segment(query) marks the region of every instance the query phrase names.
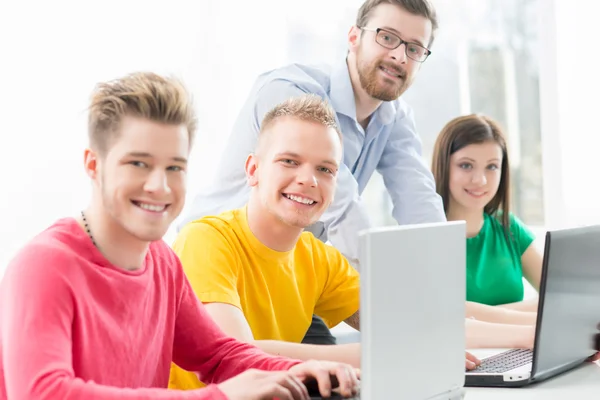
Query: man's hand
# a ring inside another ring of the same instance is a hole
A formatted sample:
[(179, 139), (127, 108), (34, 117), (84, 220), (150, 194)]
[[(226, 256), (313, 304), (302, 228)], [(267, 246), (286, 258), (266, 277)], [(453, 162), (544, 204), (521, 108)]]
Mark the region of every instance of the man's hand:
[(332, 381), (331, 377), (335, 377), (339, 385), (339, 391), (342, 396), (349, 397), (356, 395), (358, 390), (360, 375), (360, 370), (356, 369), (349, 365), (341, 363), (324, 361), (307, 361), (296, 365), (289, 370), (293, 375), (305, 383), (313, 377), (317, 382), (320, 394), (324, 397), (330, 397), (332, 388)]
[(588, 359), (589, 362), (595, 362), (599, 360), (600, 360), (600, 352), (598, 352), (596, 353), (590, 357)]
[(271, 400), (274, 398), (281, 400), (309, 400), (308, 391), (300, 378), (290, 371), (263, 371), (250, 369), (217, 385), (229, 400)]
[(481, 364), (481, 361), (472, 354), (468, 352), (466, 352), (466, 370), (470, 370), (474, 369)]
[[(594, 345), (597, 352), (589, 358), (588, 357), (588, 361), (593, 362), (600, 360), (600, 333), (599, 333), (595, 335), (594, 340)], [(597, 329), (600, 330), (600, 324), (598, 324)]]

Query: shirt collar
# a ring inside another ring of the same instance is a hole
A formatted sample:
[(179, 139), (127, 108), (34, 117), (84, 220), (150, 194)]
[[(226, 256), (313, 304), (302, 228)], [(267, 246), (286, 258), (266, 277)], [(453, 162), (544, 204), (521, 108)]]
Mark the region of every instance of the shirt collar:
[(393, 122), (397, 111), (396, 105), (396, 101), (391, 101), (387, 102), (383, 102), (376, 111), (377, 116), (382, 125), (387, 125)]
[[(354, 94), (347, 65), (346, 56), (342, 60), (334, 65), (331, 71), (330, 82), (330, 91), (329, 95), (333, 108), (339, 113), (346, 115), (356, 121), (356, 106), (354, 98)], [(389, 102), (383, 102), (373, 114), (383, 126), (393, 122), (396, 112), (396, 106), (394, 101)]]

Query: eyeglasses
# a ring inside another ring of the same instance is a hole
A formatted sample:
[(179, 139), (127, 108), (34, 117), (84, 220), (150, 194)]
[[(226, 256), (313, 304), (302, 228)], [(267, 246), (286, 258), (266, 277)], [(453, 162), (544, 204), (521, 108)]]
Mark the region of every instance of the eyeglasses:
[(405, 44), (405, 53), (408, 58), (418, 62), (424, 62), (431, 53), (430, 50), (416, 43), (407, 42), (403, 40), (395, 34), (381, 28), (371, 28), (363, 27), (359, 29), (367, 31), (371, 31), (376, 33), (375, 40), (381, 46), (391, 50), (398, 48), (400, 45)]

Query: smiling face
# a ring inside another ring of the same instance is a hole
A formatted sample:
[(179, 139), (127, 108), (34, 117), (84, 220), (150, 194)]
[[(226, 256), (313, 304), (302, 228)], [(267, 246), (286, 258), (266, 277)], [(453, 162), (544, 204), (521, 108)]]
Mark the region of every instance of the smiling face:
[(250, 155), (245, 166), (249, 184), (253, 187), (254, 195), (258, 196), (260, 201), (256, 202), (261, 209), (259, 213), (267, 213), (288, 226), (302, 229), (317, 221), (333, 200), (338, 168), (342, 153), (342, 148), (339, 136), (335, 129), (316, 122), (304, 120), (295, 117), (288, 116), (279, 118), (271, 124), (267, 131), (261, 133), (264, 137), (263, 142), (256, 154)]
[(85, 152), (85, 167), (94, 184), (94, 203), (101, 205), (104, 214), (124, 233), (141, 241), (152, 241), (161, 239), (167, 231), (170, 224), (180, 213), (184, 204), (186, 189), (186, 166), (190, 148), (188, 131), (184, 125), (164, 124), (141, 118), (125, 117), (120, 124), (119, 134), (115, 136), (107, 152), (102, 156), (91, 150)]
[(373, 30), (382, 29), (386, 32), (379, 33), (380, 41), (385, 41), (387, 32), (407, 42), (414, 43), (427, 47), (432, 37), (432, 24), (430, 20), (423, 16), (413, 14), (398, 5), (383, 3), (374, 8), (370, 17), (364, 27), (353, 27), (349, 34), (350, 53), (354, 53), (356, 65), (361, 86), (371, 97), (383, 101), (391, 101), (396, 99), (408, 89), (414, 80), (422, 64), (407, 57), (405, 43), (394, 49), (389, 49), (383, 46), (376, 41), (378, 34)]
[(450, 156), (449, 181), (450, 201), (451, 207), (458, 207), (471, 211), (483, 211), (486, 205), (496, 196), (500, 184), (503, 158), (503, 151), (499, 144), (494, 141), (487, 141), (479, 144), (470, 144), (455, 152)]

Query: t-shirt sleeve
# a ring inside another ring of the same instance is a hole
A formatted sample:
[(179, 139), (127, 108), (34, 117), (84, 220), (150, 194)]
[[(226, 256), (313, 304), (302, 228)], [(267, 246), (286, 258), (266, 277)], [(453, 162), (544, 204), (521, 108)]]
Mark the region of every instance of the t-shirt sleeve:
[(522, 255), (533, 242), (535, 240), (535, 236), (531, 230), (518, 218), (511, 213), (510, 216), (510, 224), (511, 232), (520, 255)]
[(202, 222), (193, 222), (182, 229), (173, 245), (173, 249), (180, 259), (185, 273), (195, 294), (201, 302), (206, 303), (217, 302), (230, 304), (241, 309), (240, 297), (237, 288), (237, 283), (239, 268), (239, 264), (236, 253), (227, 239), (218, 229), (208, 223)]
[(360, 277), (358, 272), (351, 266), (347, 260), (335, 247), (327, 245), (315, 239), (315, 268), (317, 275), (323, 282), (323, 289), (315, 307), (315, 314), (323, 318), (326, 323), (330, 328), (338, 324), (354, 314), (359, 309), (360, 301)]

